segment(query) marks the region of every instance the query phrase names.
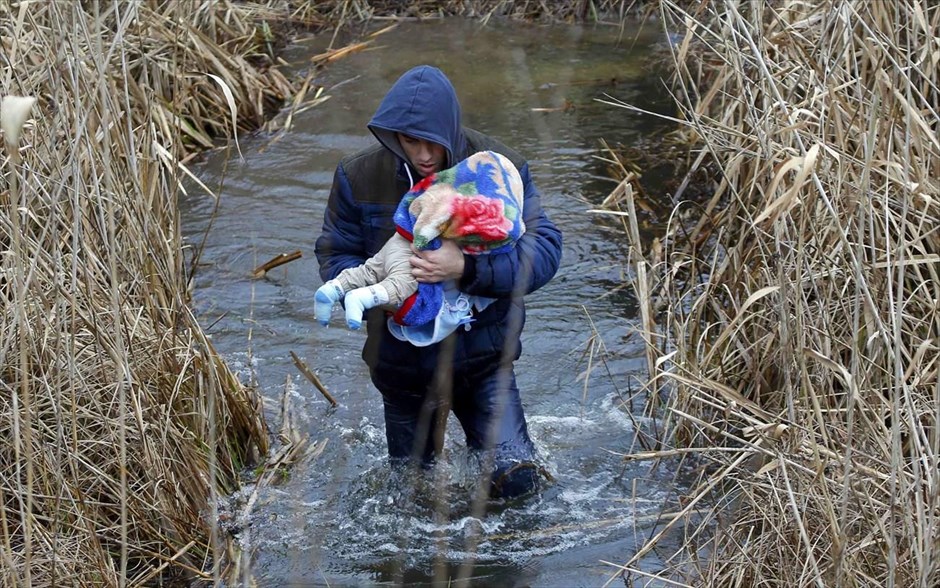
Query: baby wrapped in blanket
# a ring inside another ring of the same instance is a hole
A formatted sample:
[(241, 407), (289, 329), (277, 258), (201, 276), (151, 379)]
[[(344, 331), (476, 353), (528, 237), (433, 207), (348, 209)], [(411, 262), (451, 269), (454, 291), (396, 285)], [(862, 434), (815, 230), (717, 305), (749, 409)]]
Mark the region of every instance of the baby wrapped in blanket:
[(522, 218), (524, 190), (519, 172), (507, 157), (492, 151), (480, 151), (450, 168), (426, 177), (405, 194), (394, 214), (396, 232), (377, 254), (359, 266), (348, 268), (319, 288), (315, 296), (315, 317), (321, 324), (328, 325), (332, 308), (342, 298), (344, 302), (347, 327), (360, 329), (364, 310), (386, 304), (397, 309), (387, 322), (393, 336), (419, 347), (438, 342), (462, 325), (469, 329), (474, 309), (482, 310), (494, 299), (460, 293), (455, 279), (439, 283), (418, 283), (411, 274), (411, 243), (418, 250), (440, 248), (442, 238), (454, 240), (465, 253), (476, 255), (506, 252), (513, 248), (526, 229)]

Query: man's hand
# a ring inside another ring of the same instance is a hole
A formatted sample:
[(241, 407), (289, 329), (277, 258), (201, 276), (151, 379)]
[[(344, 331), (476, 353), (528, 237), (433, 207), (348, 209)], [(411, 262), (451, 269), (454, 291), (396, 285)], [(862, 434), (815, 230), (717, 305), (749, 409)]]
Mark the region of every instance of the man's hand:
[(433, 250), (417, 250), (412, 246), (413, 254), (409, 261), (412, 267), (412, 275), (418, 282), (429, 283), (435, 283), (451, 279), (459, 279), (463, 274), (465, 262), (463, 252), (455, 242), (444, 239), (439, 249)]

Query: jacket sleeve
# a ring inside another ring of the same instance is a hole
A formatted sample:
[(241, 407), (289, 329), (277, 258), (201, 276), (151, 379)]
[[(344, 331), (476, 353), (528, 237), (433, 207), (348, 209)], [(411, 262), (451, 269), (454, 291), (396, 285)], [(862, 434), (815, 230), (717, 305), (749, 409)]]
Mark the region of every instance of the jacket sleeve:
[(520, 171), (524, 186), (523, 218), (527, 229), (510, 252), (490, 255), (465, 255), (465, 271), (460, 281), (460, 289), (468, 294), (492, 297), (500, 297), (514, 294), (528, 294), (546, 284), (558, 270), (562, 252), (562, 236), (560, 230), (549, 220), (542, 207), (540, 193), (531, 178), (527, 163)]
[(362, 213), (360, 208), (354, 201), (350, 184), (341, 163), (335, 171), (333, 182), (326, 209), (321, 233), (315, 244), (315, 253), (318, 261), (320, 277), (324, 282), (334, 278), (344, 269), (360, 265), (368, 258), (361, 226)]

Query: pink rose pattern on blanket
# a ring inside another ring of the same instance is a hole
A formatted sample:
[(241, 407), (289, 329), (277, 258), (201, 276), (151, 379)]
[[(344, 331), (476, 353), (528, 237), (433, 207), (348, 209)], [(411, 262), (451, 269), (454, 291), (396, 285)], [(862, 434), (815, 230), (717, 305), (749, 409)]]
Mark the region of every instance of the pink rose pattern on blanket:
[(453, 199), (451, 213), (452, 219), (442, 234), (443, 237), (465, 242), (464, 248), (476, 253), (485, 250), (471, 241), (477, 237), (490, 242), (502, 242), (506, 240), (513, 226), (512, 221), (505, 217), (504, 201), (476, 196), (460, 196)]

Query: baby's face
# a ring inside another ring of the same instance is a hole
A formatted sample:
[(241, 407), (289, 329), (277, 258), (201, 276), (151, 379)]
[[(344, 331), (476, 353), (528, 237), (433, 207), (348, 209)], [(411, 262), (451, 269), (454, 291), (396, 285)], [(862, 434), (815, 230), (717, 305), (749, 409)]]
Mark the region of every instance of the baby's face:
[(446, 153), (444, 146), (433, 142), (403, 134), (397, 132), (397, 137), (404, 152), (413, 166), (422, 177), (426, 177), (443, 169)]

